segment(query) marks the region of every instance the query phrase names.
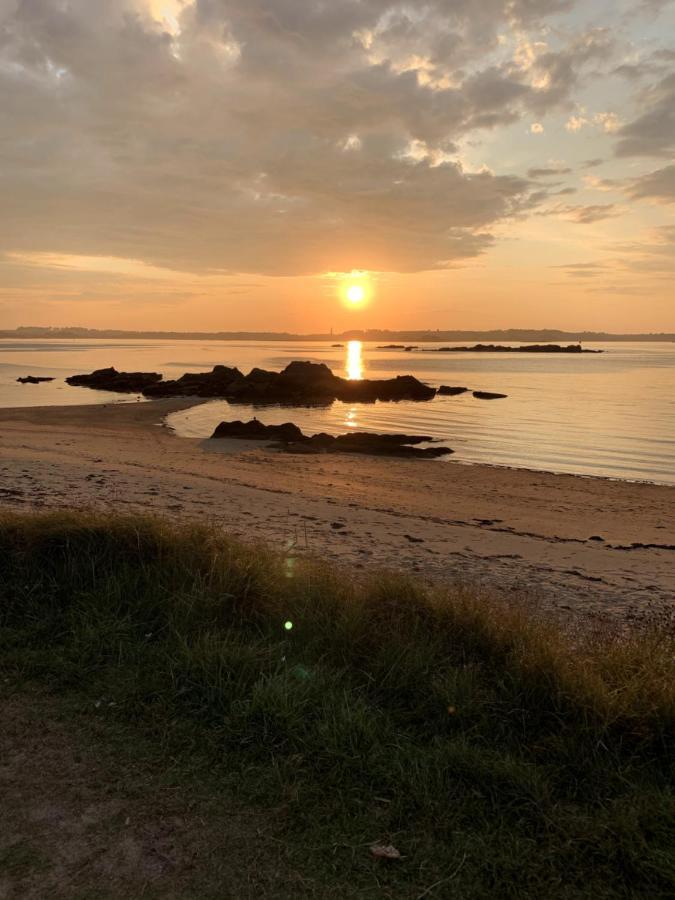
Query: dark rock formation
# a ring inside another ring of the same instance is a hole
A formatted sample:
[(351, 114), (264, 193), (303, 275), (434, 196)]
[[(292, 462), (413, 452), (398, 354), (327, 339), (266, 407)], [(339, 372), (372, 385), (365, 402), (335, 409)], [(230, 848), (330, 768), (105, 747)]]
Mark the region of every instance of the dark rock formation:
[(228, 438), (290, 442), (306, 440), (306, 439), (299, 427), (292, 423), (286, 423), (279, 425), (266, 425), (255, 418), (245, 423), (239, 420), (228, 422), (221, 422), (214, 431), (212, 438)]
[(337, 376), (324, 364), (301, 361), (293, 361), (280, 373), (254, 368), (246, 377), (237, 369), (218, 366), (210, 373), (183, 376), (177, 380), (154, 385), (144, 392), (147, 397), (190, 395), (204, 397), (222, 397), (232, 403), (299, 405), (328, 405), (337, 399), (353, 402), (373, 402), (377, 400), (430, 400), (436, 391), (410, 375), (382, 380), (349, 380)]
[(334, 436), (322, 433), (306, 437), (294, 423), (285, 423), (281, 425), (266, 425), (254, 419), (246, 423), (240, 421), (222, 422), (215, 429), (212, 438), (235, 438), (274, 441), (279, 442), (278, 446), (287, 452), (304, 453), (355, 453), (407, 457), (433, 458), (453, 453), (448, 447), (419, 448), (414, 445), (433, 441), (431, 437), (422, 435), (382, 434), (356, 432)]
[(436, 390), (421, 382), (413, 376), (407, 375), (383, 380), (353, 380), (337, 379), (340, 383), (336, 398), (341, 400), (350, 401), (372, 402), (376, 400), (387, 401), (396, 401), (403, 400), (424, 401), (432, 399), (436, 395)]
[(394, 401), (405, 400), (423, 401), (433, 399), (436, 390), (410, 375), (380, 380), (349, 380), (337, 376), (324, 364), (294, 360), (281, 373), (255, 368), (245, 377), (238, 369), (221, 365), (215, 366), (211, 372), (183, 374), (178, 380), (162, 381), (162, 375), (155, 373), (120, 373), (113, 368), (99, 370), (87, 375), (75, 375), (66, 379), (69, 384), (120, 392), (141, 392), (148, 398), (183, 396), (227, 399), (230, 403), (300, 405), (329, 405), (336, 399), (352, 402)]
[(457, 387), (453, 386), (441, 385), (437, 390), (438, 395), (442, 395), (453, 396), (468, 392), (469, 389), (466, 387)]
[[(234, 384), (242, 380), (244, 376), (238, 369), (221, 365), (216, 365), (211, 372), (201, 373), (186, 373), (176, 380), (162, 381), (151, 385), (143, 391), (145, 396), (154, 398), (180, 396), (195, 396), (209, 398), (215, 398), (224, 397)], [(254, 368), (253, 372), (261, 371)]]
[(17, 382), (24, 384), (38, 384), (44, 382), (50, 382), (56, 379), (52, 377), (34, 376), (30, 375), (28, 376), (16, 378)]
[(425, 448), (419, 448), (413, 445), (433, 440), (428, 436), (397, 434), (383, 434), (354, 432), (335, 436), (320, 433), (297, 443), (290, 443), (283, 448), (290, 452), (341, 453), (350, 453), (405, 457), (435, 458), (453, 453), (450, 448), (437, 446)]
[(376, 347), (376, 349), (383, 350), (403, 350), (409, 352), (418, 349), (417, 345), (391, 344), (386, 345), (381, 345)]
[(580, 344), (561, 345), (553, 344), (531, 344), (515, 347), (491, 344), (477, 344), (472, 346), (468, 346), (432, 348), (424, 348), (419, 352), (458, 352), (523, 353), (568, 353), (572, 354), (585, 353), (591, 353), (596, 354), (604, 352), (603, 350), (584, 349)]
[(119, 372), (113, 367), (97, 370), (89, 374), (74, 375), (66, 378), (66, 382), (71, 385), (88, 387), (93, 389), (124, 393), (137, 393), (146, 391), (149, 387), (162, 379), (162, 375), (158, 373), (147, 373), (139, 372), (133, 373)]
[(473, 396), (478, 399), (488, 400), (505, 398), (508, 396), (506, 394), (480, 391), (473, 391)]

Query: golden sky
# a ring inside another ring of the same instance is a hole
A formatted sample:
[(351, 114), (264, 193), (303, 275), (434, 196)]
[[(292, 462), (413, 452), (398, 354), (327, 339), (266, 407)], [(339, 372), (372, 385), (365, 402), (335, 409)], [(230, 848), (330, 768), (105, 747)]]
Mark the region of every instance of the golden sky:
[(349, 328), (458, 328), (557, 327), (570, 330), (675, 331), (675, 47), (675, 4), (666, 0), (482, 0), (431, 0), (421, 5), (383, 0), (49, 0), (0, 0), (0, 180), (0, 328), (31, 324), (131, 328), (322, 331)]

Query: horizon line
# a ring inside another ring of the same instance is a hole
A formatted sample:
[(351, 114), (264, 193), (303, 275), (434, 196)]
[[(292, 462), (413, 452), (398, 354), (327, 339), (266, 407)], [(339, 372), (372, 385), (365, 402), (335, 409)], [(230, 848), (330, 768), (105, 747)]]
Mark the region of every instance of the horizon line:
[[(310, 332), (237, 330), (201, 331), (192, 331), (145, 329), (95, 328), (84, 326), (18, 326), (13, 329), (0, 329), (0, 338), (29, 336), (38, 337), (50, 334), (85, 338), (100, 335), (111, 337), (126, 337), (130, 336), (183, 339), (226, 339), (233, 340), (268, 339), (300, 339), (311, 341), (362, 339), (387, 339), (431, 341), (438, 340), (453, 340), (452, 335), (465, 337), (474, 336), (488, 338), (492, 335), (510, 335), (513, 340), (552, 340), (562, 339), (575, 341), (590, 340), (622, 340), (646, 338), (652, 340), (675, 341), (675, 332), (611, 332), (586, 330), (574, 331), (555, 328), (543, 328), (435, 329), (389, 329), (385, 328), (347, 329), (341, 332)], [(526, 338), (516, 338), (518, 334), (531, 336)]]

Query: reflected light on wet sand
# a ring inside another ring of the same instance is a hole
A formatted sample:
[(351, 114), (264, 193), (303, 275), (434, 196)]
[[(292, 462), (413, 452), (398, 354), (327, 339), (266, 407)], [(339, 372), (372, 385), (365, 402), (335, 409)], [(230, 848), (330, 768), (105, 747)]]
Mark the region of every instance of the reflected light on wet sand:
[(346, 370), (348, 379), (353, 380), (359, 380), (363, 378), (363, 367), (362, 342), (357, 340), (348, 341), (347, 347)]

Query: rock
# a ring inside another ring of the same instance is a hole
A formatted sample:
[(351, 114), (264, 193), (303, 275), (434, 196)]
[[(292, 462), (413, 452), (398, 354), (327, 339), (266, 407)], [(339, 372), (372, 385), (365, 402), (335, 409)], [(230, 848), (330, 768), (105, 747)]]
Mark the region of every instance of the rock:
[(455, 396), (467, 392), (469, 389), (466, 387), (459, 387), (453, 386), (441, 385), (437, 390), (437, 394), (442, 395)]
[(420, 352), (455, 352), (526, 353), (591, 353), (595, 354), (605, 352), (602, 350), (583, 349), (581, 344), (560, 345), (554, 344), (530, 344), (516, 347), (481, 343), (471, 346), (449, 346), (438, 348), (425, 348)]
[(446, 447), (437, 446), (425, 448), (419, 448), (412, 445), (432, 440), (427, 436), (391, 435), (371, 433), (352, 433), (333, 436), (321, 433), (299, 442), (292, 442), (284, 445), (282, 449), (288, 452), (350, 453), (402, 457), (434, 458), (451, 454), (452, 450)]
[(234, 438), (278, 441), (280, 448), (288, 452), (301, 453), (357, 453), (394, 456), (433, 458), (453, 453), (451, 449), (444, 447), (419, 448), (414, 445), (433, 441), (431, 437), (425, 435), (381, 434), (357, 432), (333, 436), (322, 432), (308, 437), (293, 423), (285, 423), (281, 425), (265, 425), (256, 419), (245, 423), (240, 421), (222, 422), (215, 429), (212, 438)]
[(403, 350), (409, 352), (413, 350), (418, 349), (416, 345), (390, 344), (386, 345), (380, 345), (375, 349), (384, 350)]
[(216, 365), (211, 372), (197, 373), (186, 373), (176, 380), (164, 381), (148, 386), (143, 392), (145, 396), (154, 398), (161, 397), (184, 396), (213, 397), (224, 397), (227, 391), (232, 389), (235, 384), (243, 380), (244, 376), (237, 368), (220, 365)]
[(134, 393), (145, 392), (149, 387), (162, 379), (162, 375), (158, 373), (147, 373), (139, 372), (133, 373), (119, 372), (113, 367), (97, 370), (89, 374), (74, 375), (66, 378), (66, 382), (71, 385), (88, 387), (93, 389), (124, 393)]
[(290, 442), (307, 440), (300, 429), (292, 423), (286, 423), (279, 425), (266, 425), (255, 418), (245, 423), (238, 420), (231, 422), (221, 422), (216, 428), (211, 438), (228, 438)]
[(376, 400), (385, 401), (398, 401), (403, 400), (424, 401), (432, 399), (436, 395), (436, 390), (421, 382), (413, 376), (405, 375), (391, 379), (377, 380), (354, 380), (338, 379), (340, 384), (335, 398), (347, 401), (374, 402)]
[(289, 398), (311, 399), (316, 398), (334, 398), (338, 395), (341, 384), (344, 380), (334, 375), (330, 368), (322, 363), (314, 363), (307, 361), (293, 361), (286, 366), (281, 373), (267, 373), (272, 377), (268, 387), (268, 392), (272, 395), (276, 394), (280, 399)]
[(28, 375), (30, 376), (20, 377), (16, 379), (18, 383), (27, 384), (37, 384), (45, 382), (50, 382), (56, 379), (53, 377), (48, 377), (36, 376)]
[(473, 391), (473, 397), (480, 399), (487, 400), (507, 398), (506, 394), (481, 391)]

